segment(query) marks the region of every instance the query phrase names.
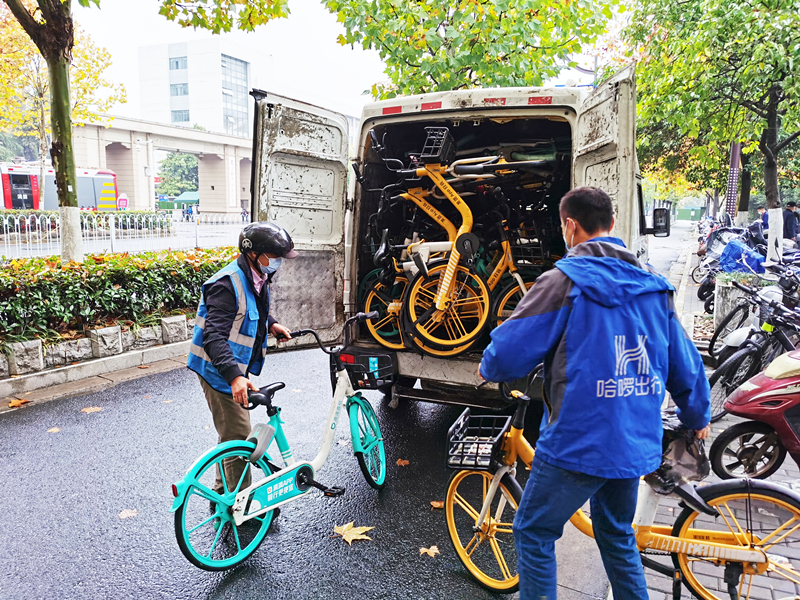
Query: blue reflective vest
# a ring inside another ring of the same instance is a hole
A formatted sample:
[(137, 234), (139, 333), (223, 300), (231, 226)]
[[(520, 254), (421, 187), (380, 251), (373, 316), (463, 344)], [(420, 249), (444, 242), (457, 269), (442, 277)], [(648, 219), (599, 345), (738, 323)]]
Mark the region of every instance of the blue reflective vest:
[(237, 311), (228, 339), (229, 345), (242, 373), (247, 377), (249, 371), (256, 375), (260, 374), (267, 349), (267, 335), (261, 348), (254, 348), (258, 328), (259, 316), (256, 298), (245, 275), (235, 259), (204, 283), (191, 343), (187, 366), (198, 374), (214, 389), (225, 394), (231, 394), (231, 387), (214, 366), (203, 348), (204, 325), (207, 314), (205, 295), (208, 288), (222, 277), (230, 277), (236, 295)]

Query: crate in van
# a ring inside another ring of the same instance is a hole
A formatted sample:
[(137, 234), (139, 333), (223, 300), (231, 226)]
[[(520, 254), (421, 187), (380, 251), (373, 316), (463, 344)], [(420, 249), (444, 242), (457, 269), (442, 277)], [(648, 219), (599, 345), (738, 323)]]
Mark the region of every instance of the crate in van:
[[(291, 233), (302, 258), (277, 277), (273, 294), (283, 321), (321, 329), (332, 342), (345, 316), (366, 307), (381, 308), (380, 320), (358, 331), (346, 357), (363, 372), (380, 367), (381, 376), (360, 379), (362, 387), (400, 390), (408, 397), (478, 406), (491, 405), (498, 391), (476, 392), (477, 367), (490, 330), (509, 315), (518, 297), (565, 252), (558, 216), (558, 201), (570, 188), (594, 184), (610, 194), (616, 210), (615, 232), (638, 257), (647, 260), (647, 227), (635, 148), (635, 84), (632, 69), (626, 69), (598, 88), (499, 88), (441, 92), (376, 102), (365, 106), (357, 137), (355, 172), (348, 166), (348, 123), (346, 117), (308, 104), (262, 92), (252, 92), (256, 99), (252, 212), (258, 219), (278, 222)], [(504, 260), (517, 266), (498, 275), (497, 265)]]

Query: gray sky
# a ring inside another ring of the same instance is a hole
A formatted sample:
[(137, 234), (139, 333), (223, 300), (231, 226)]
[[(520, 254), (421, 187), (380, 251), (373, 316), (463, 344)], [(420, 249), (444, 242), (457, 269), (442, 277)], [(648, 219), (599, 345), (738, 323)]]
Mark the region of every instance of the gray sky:
[[(340, 46), (335, 40), (344, 30), (318, 0), (289, 0), (290, 18), (276, 20), (261, 26), (254, 33), (236, 32), (221, 35), (242, 46), (246, 46), (272, 57), (273, 76), (267, 91), (285, 95), (359, 117), (362, 106), (371, 99), (361, 94), (376, 82), (385, 80), (382, 63), (377, 52)], [(101, 0), (101, 8), (83, 8), (74, 2), (74, 15), (77, 22), (96, 42), (110, 51), (114, 63), (107, 72), (112, 80), (124, 84), (128, 93), (128, 104), (119, 106), (112, 113), (140, 119), (139, 100), (141, 91), (139, 87), (138, 47), (200, 39), (213, 35), (203, 30), (184, 29), (158, 14), (159, 0)]]

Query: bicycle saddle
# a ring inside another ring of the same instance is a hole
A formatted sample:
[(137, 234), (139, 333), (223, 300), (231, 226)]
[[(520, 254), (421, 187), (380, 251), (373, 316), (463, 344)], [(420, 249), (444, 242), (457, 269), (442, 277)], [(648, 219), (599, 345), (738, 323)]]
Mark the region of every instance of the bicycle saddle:
[(275, 382), (261, 388), (260, 388), (258, 392), (251, 392), (247, 395), (249, 400), (253, 406), (263, 405), (270, 406), (275, 392), (285, 387), (285, 383), (281, 382)]
[(388, 265), (391, 259), (391, 253), (388, 242), (389, 233), (389, 229), (384, 229), (381, 238), (381, 242), (373, 258), (374, 265), (378, 267), (384, 267)]

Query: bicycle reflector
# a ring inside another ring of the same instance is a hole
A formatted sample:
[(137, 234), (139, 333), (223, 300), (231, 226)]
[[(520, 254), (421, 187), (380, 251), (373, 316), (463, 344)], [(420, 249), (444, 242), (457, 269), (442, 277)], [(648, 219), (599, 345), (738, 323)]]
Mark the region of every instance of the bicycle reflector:
[(354, 355), (348, 354), (340, 354), (340, 358), (343, 363), (350, 364), (355, 364), (355, 359)]
[(171, 489), (172, 487), (172, 492), (174, 497), (176, 497), (178, 496), (178, 492), (177, 488), (175, 484), (172, 484)]

